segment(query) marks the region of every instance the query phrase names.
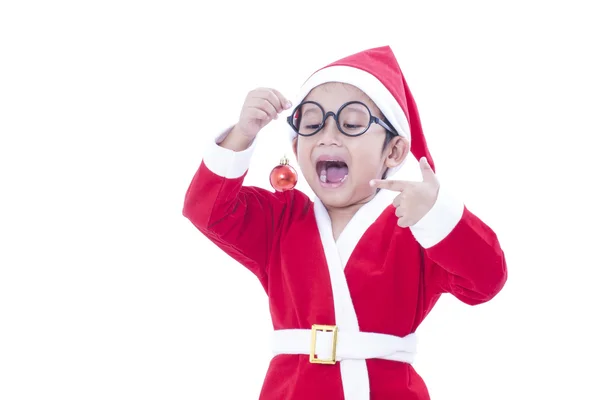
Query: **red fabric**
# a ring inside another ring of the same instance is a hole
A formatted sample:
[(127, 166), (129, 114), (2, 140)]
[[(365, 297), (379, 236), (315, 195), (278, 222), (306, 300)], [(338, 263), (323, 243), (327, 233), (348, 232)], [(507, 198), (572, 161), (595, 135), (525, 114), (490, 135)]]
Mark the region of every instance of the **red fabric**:
[(427, 146), (426, 140), (423, 132), (417, 106), (392, 49), (388, 46), (385, 46), (363, 51), (341, 59), (326, 66), (323, 69), (333, 66), (348, 66), (363, 70), (368, 73), (374, 76), (387, 88), (396, 100), (404, 112), (408, 120), (411, 132), (411, 151), (418, 161), (421, 157), (426, 157), (433, 170), (435, 171), (434, 163)]
[[(242, 187), (243, 179), (226, 179), (214, 174), (203, 163), (194, 177), (186, 194), (183, 213), (202, 233), (228, 254), (255, 274), (262, 284), (268, 296), (274, 329), (310, 328), (314, 324), (336, 324), (328, 269), (314, 214), (312, 200), (297, 190), (276, 194), (259, 188)], [(504, 255), (493, 231), (467, 209), (458, 225), (443, 241), (426, 251), (416, 241), (409, 230), (397, 227), (394, 208), (390, 205), (365, 233), (349, 259), (345, 272), (361, 330), (403, 336), (414, 332), (443, 293), (450, 293), (467, 304), (475, 305), (492, 299), (504, 285), (507, 276)], [(265, 379), (260, 400), (343, 399), (339, 365), (317, 365), (308, 363), (308, 356), (279, 355), (272, 360)], [(429, 396), (425, 383), (410, 364), (381, 360), (367, 360), (372, 400), (407, 399), (427, 400)]]

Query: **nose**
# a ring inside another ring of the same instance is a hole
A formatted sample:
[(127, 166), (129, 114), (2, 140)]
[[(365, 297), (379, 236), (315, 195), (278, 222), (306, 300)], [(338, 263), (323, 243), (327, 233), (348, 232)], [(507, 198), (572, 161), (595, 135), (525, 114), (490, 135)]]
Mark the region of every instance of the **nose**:
[(339, 130), (336, 123), (335, 119), (335, 115), (332, 113), (328, 113), (325, 117), (325, 121), (324, 126), (321, 131), (319, 137), (319, 145), (341, 145), (341, 138), (343, 135)]

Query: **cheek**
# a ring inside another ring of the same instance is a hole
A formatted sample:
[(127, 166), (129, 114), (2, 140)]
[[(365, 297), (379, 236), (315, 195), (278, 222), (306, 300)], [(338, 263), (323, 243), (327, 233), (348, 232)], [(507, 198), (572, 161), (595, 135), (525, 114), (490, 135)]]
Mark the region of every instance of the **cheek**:
[(308, 141), (304, 140), (300, 140), (298, 143), (297, 150), (298, 163), (302, 169), (307, 168), (311, 165), (310, 156), (311, 158), (311, 152), (312, 146)]
[(299, 161), (300, 161), (305, 158), (309, 155), (309, 152), (306, 143), (303, 141), (299, 141), (297, 147), (297, 154)]
[(352, 155), (352, 160), (355, 165), (360, 164), (359, 170), (363, 170), (367, 169), (370, 170), (378, 168), (382, 161), (381, 153), (380, 149), (371, 142), (367, 141), (354, 143), (350, 150)]

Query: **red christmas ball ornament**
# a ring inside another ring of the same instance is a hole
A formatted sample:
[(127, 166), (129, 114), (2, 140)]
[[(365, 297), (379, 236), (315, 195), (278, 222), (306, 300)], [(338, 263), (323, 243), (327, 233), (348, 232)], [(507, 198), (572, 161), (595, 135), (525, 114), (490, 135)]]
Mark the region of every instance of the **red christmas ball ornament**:
[(293, 189), (298, 181), (298, 176), (294, 168), (290, 166), (288, 160), (285, 156), (280, 160), (280, 164), (274, 168), (271, 172), (270, 177), (270, 182), (272, 187), (277, 191), (281, 192)]

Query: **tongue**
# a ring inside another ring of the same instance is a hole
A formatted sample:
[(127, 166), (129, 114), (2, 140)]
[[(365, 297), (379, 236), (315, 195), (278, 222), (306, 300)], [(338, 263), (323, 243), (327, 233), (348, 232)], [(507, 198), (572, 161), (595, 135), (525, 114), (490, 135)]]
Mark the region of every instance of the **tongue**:
[(347, 166), (331, 166), (327, 167), (326, 172), (327, 181), (333, 183), (337, 183), (341, 182), (348, 173), (348, 169)]

